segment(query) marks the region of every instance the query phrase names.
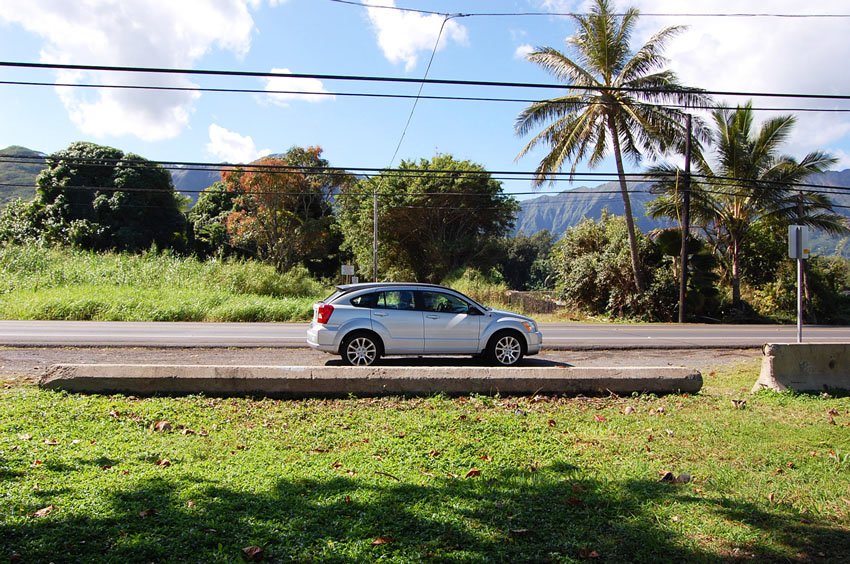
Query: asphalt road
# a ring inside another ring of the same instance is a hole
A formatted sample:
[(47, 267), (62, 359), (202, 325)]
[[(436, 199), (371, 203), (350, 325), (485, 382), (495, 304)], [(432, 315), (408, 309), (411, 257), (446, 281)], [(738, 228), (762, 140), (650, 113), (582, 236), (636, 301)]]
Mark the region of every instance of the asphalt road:
[[(178, 347), (304, 347), (307, 323), (229, 323), (26, 321), (0, 321), (0, 346), (127, 346)], [(796, 325), (785, 325), (611, 324), (543, 323), (540, 328), (544, 336), (544, 348), (553, 349), (682, 348), (738, 348), (759, 347), (766, 343), (796, 343)], [(803, 328), (803, 342), (850, 342), (850, 327), (808, 326)]]

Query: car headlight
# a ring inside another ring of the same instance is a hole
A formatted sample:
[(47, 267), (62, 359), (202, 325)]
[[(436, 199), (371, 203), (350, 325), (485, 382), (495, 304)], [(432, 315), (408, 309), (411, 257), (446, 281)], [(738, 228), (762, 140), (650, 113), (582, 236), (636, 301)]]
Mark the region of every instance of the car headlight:
[(523, 321), (522, 324), (529, 333), (532, 333), (536, 331), (536, 328), (534, 322), (529, 322)]

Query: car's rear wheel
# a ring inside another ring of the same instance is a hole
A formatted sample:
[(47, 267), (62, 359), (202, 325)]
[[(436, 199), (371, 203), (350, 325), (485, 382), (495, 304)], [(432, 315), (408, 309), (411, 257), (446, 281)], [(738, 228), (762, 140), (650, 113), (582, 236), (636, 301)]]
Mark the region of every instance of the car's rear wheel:
[(353, 366), (368, 366), (377, 361), (381, 354), (381, 345), (380, 340), (373, 335), (368, 333), (355, 333), (346, 337), (341, 347), (340, 353), (345, 364)]
[(524, 349), (521, 336), (511, 331), (497, 333), (489, 342), (488, 347), (487, 355), (490, 361), (495, 364), (501, 366), (512, 366), (518, 363), (522, 358), (524, 354)]

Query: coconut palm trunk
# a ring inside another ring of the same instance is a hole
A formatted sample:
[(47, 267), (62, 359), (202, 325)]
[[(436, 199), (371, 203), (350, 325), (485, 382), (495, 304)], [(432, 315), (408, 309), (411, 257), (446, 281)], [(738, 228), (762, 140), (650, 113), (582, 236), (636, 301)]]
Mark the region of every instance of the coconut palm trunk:
[(640, 261), (636, 230), (625, 174), (622, 157), (618, 132), (612, 115), (608, 114), (608, 127), (610, 132), (622, 198), (624, 206), (624, 211), (628, 234), (631, 262), (634, 278), (636, 288), (638, 292), (642, 292), (646, 290), (646, 286), (642, 267)]

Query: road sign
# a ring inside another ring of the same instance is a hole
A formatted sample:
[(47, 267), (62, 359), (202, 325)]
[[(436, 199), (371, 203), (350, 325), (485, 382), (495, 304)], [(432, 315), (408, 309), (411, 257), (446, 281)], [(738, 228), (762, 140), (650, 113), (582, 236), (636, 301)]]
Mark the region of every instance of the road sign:
[(810, 251), (809, 230), (807, 226), (799, 225), (790, 225), (788, 229), (788, 253), (790, 258), (795, 259), (808, 259), (810, 256)]
[(353, 276), (355, 272), (355, 268), (354, 265), (342, 265), (342, 270), (341, 274), (344, 276)]

